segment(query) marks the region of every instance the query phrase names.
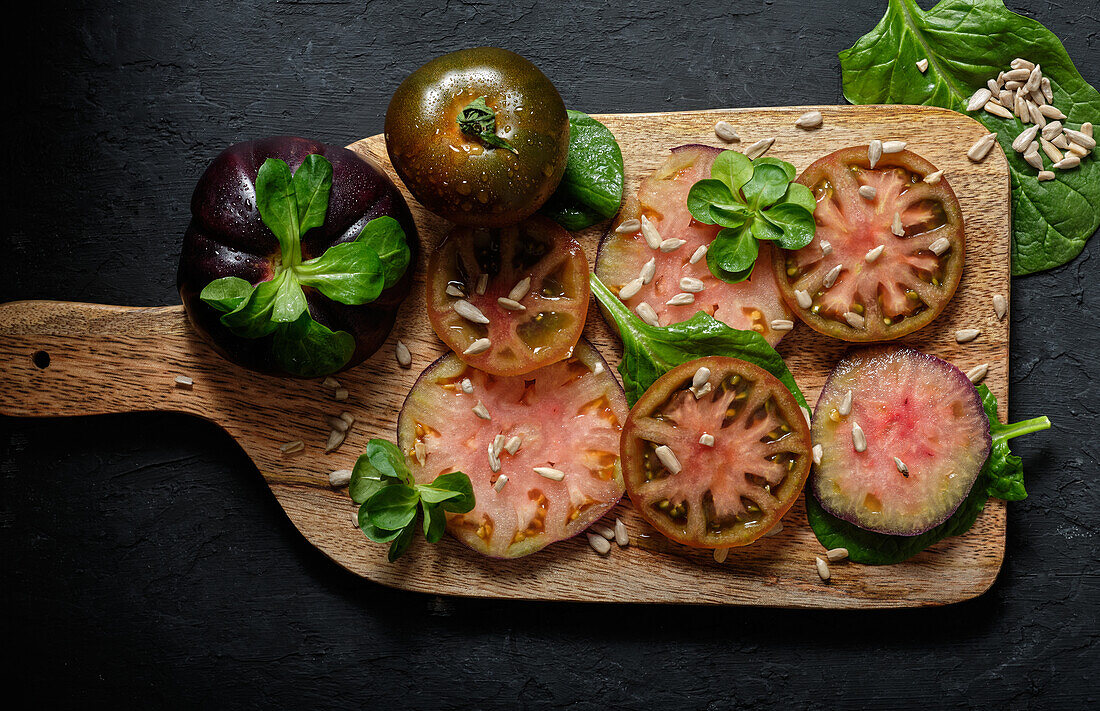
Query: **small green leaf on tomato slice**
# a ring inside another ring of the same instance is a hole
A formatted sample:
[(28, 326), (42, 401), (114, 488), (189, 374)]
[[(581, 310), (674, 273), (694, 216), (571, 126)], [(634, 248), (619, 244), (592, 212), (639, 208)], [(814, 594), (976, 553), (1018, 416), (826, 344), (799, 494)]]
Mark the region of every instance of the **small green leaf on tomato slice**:
[(438, 489), (453, 492), (458, 495), (441, 500), (444, 510), (453, 513), (467, 513), (474, 507), (475, 501), (472, 484), (468, 476), (462, 472), (453, 472), (439, 475), (429, 486), (434, 489)]
[(816, 208), (816, 201), (812, 192), (809, 188), (799, 183), (790, 183), (786, 193), (780, 202), (783, 204), (789, 203), (799, 205), (812, 214)]
[(711, 178), (698, 181), (691, 186), (687, 198), (687, 206), (689, 211), (696, 220), (709, 224), (719, 224), (711, 212), (713, 206), (729, 210), (731, 214), (745, 210), (745, 206), (731, 190), (729, 186), (720, 180)]
[(217, 310), (228, 313), (234, 311), (246, 300), (253, 290), (253, 286), (247, 280), (234, 276), (230, 276), (214, 280), (207, 284), (200, 293), (200, 299)]
[[(773, 237), (768, 237), (778, 243), (783, 249), (792, 250), (801, 249), (810, 243), (815, 235), (816, 225), (812, 214), (799, 204), (789, 202), (779, 204), (762, 213), (764, 219), (754, 221), (754, 227), (756, 222), (765, 222), (779, 232)], [(763, 238), (754, 232), (758, 239)]]
[(442, 508), (437, 504), (432, 504), (427, 502), (422, 499), (421, 506), (423, 513), (423, 529), (426, 540), (431, 543), (436, 543), (441, 540), (445, 531), (446, 523), (446, 517)]
[(708, 265), (713, 264), (728, 272), (739, 272), (747, 269), (751, 270), (757, 258), (759, 251), (759, 247), (750, 229), (743, 227), (739, 229), (724, 229), (720, 231), (711, 244), (707, 252)]
[(754, 172), (759, 166), (768, 165), (780, 168), (783, 172), (787, 182), (794, 181), (797, 174), (797, 170), (791, 163), (769, 156), (763, 156), (752, 161)]

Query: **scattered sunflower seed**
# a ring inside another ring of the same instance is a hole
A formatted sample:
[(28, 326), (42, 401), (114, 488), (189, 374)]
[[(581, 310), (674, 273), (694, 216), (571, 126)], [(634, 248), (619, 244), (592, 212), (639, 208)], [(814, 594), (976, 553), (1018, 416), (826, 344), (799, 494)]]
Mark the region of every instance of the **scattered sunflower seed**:
[(882, 143), (882, 150), (884, 154), (897, 153), (905, 150), (907, 144), (905, 141), (895, 140), (887, 141)]
[(189, 390), (193, 389), (194, 382), (192, 378), (187, 376), (179, 375), (174, 378), (174, 383), (176, 388)]
[(1063, 159), (1064, 157), (1060, 150), (1045, 138), (1041, 138), (1040, 144), (1043, 151), (1052, 162), (1052, 163), (1056, 163)]
[(1066, 128), (1064, 132), (1067, 137), (1071, 142), (1090, 150), (1096, 147), (1096, 140), (1092, 137), (1080, 131)]
[(337, 488), (341, 488), (348, 485), (350, 482), (352, 471), (347, 469), (340, 469), (332, 471), (329, 475), (329, 482), (332, 487)]
[(796, 300), (800, 308), (807, 309), (812, 307), (813, 303), (812, 298), (808, 292), (804, 290), (795, 290)]
[(513, 436), (504, 444), (504, 451), (505, 451), (514, 456), (518, 452), (522, 445), (522, 438), (518, 436)]
[(417, 441), (414, 445), (414, 455), (419, 465), (424, 466), (428, 455), (427, 446), (423, 441)]
[(867, 447), (867, 443), (865, 434), (862, 429), (858, 424), (853, 422), (852, 429), (852, 433), (853, 445), (856, 452), (864, 452)]
[(843, 397), (841, 402), (838, 407), (838, 411), (840, 415), (845, 416), (849, 415), (852, 408), (853, 398), (852, 391), (848, 390)]
[(329, 453), (339, 448), (343, 443), (347, 435), (346, 430), (342, 431), (335, 429), (331, 431), (325, 447), (325, 453)]
[(806, 407), (800, 405), (800, 409), (805, 420), (808, 426), (812, 426), (812, 416), (810, 410)]
[(882, 141), (875, 139), (870, 141), (868, 148), (868, 155), (869, 167), (873, 169), (882, 156)]
[(637, 233), (641, 228), (641, 221), (635, 218), (631, 218), (622, 222), (615, 228), (615, 232), (621, 234)]
[(771, 330), (778, 332), (783, 332), (790, 331), (794, 328), (794, 324), (792, 320), (784, 319), (774, 319), (769, 323)]
[(796, 120), (795, 125), (798, 127), (806, 129), (815, 128), (821, 126), (823, 119), (821, 112), (817, 111), (811, 111), (803, 114)]
[(1038, 126), (1032, 126), (1019, 134), (1013, 141), (1011, 145), (1014, 150), (1018, 152), (1025, 152), (1030, 143), (1034, 140), (1040, 129)]
[(703, 433), (699, 439), (699, 444), (709, 447), (713, 447), (715, 443), (715, 439), (713, 435), (708, 433)]
[(1025, 59), (1021, 58), (1014, 58), (1010, 64), (1011, 69), (1026, 69), (1029, 71), (1035, 67), (1035, 64)]
[(707, 245), (701, 245), (694, 252), (689, 260), (689, 264), (694, 264), (698, 262), (705, 257), (708, 248)]
[(924, 178), (924, 182), (930, 184), (934, 185), (939, 183), (941, 178), (943, 174), (943, 170), (937, 170), (933, 172), (928, 174)]
[(1025, 90), (1029, 92), (1038, 88), (1041, 86), (1042, 75), (1040, 66), (1036, 65), (1030, 72), (1028, 77), (1023, 87)]
[(345, 432), (349, 429), (350, 425), (346, 420), (338, 416), (325, 416), (324, 420), (330, 429), (342, 432)]
[(691, 277), (682, 277), (679, 282), (679, 285), (682, 291), (692, 293), (697, 293), (703, 291), (705, 288), (705, 284), (701, 280)]
[(294, 440), (280, 445), (280, 449), (283, 454), (288, 454), (298, 452), (304, 450), (305, 446), (303, 440)]
[(617, 518), (614, 524), (615, 541), (619, 547), (627, 547), (630, 542), (629, 533), (625, 525), (621, 520)]
[(695, 300), (695, 296), (693, 293), (681, 292), (666, 301), (666, 305), (676, 306), (692, 304)]
[(719, 121), (715, 124), (714, 131), (716, 136), (721, 140), (728, 143), (737, 142), (741, 140), (732, 125), (725, 121)]
[(1001, 294), (995, 294), (992, 298), (992, 302), (994, 310), (999, 320), (1003, 320), (1007, 314), (1008, 304), (1006, 297)]
[(848, 549), (843, 547), (837, 547), (827, 551), (826, 555), (828, 562), (839, 562), (848, 558)]
[(605, 538), (593, 533), (587, 533), (587, 538), (592, 549), (602, 556), (606, 556), (611, 551), (611, 543)]
[(823, 255), (829, 255), (832, 251), (832, 246), (830, 242), (826, 240), (822, 239), (819, 245)]
[(638, 316), (646, 323), (652, 326), (659, 326), (659, 320), (654, 308), (644, 301), (635, 306), (635, 310)]
[(685, 240), (677, 238), (669, 238), (661, 241), (659, 248), (661, 252), (668, 253), (677, 250), (687, 242)]
[(745, 156), (752, 160), (754, 160), (768, 151), (772, 146), (776, 138), (772, 137), (757, 141), (748, 147), (745, 151)]
[(487, 451), (487, 456), (489, 464), (490, 470), (495, 473), (500, 471), (501, 465), (498, 454), (494, 450), (491, 443)]
[(486, 291), (488, 282), (488, 274), (484, 273), (478, 274), (475, 291), (479, 295), (484, 295)]
[(868, 251), (865, 256), (865, 260), (869, 263), (872, 263), (878, 259), (882, 254), (885, 248), (885, 245), (880, 245)]
[(520, 280), (509, 292), (508, 297), (510, 299), (517, 302), (523, 299), (527, 294), (530, 288), (531, 282), (531, 278), (528, 276)]
[(333, 389), (339, 388), (341, 383), (334, 378), (330, 376), (325, 378), (323, 382), (322, 381), (323, 386)]
[(906, 478), (908, 478), (909, 470), (907, 466), (900, 458), (895, 456), (893, 459), (898, 472), (902, 474)]
[(1056, 177), (1054, 171), (1044, 170), (1038, 173), (1037, 178), (1040, 182), (1052, 180)]
[(814, 444), (811, 450), (813, 463), (820, 466), (823, 453), (823, 448), (821, 444)]
[(549, 467), (534, 467), (533, 471), (537, 474), (545, 478), (556, 481), (563, 481), (565, 474), (560, 470)]
[(928, 61), (925, 57), (915, 62), (918, 69), (922, 74), (926, 72), (928, 67)]
[(1059, 148), (1063, 150), (1068, 150), (1070, 145), (1071, 145), (1068, 139), (1065, 135), (1060, 133), (1059, 135), (1052, 139), (1050, 139), (1052, 144)]
[(649, 284), (655, 276), (656, 269), (655, 258), (650, 258), (643, 266), (640, 271), (640, 277), (644, 284)]
[(619, 298), (624, 302), (635, 296), (639, 292), (643, 285), (643, 281), (641, 277), (638, 277), (624, 285), (620, 289), (618, 293)]
[(895, 235), (900, 237), (905, 235), (905, 231), (901, 221), (900, 213), (895, 211), (891, 226), (891, 232)]
[(504, 309), (510, 311), (526, 311), (526, 306), (525, 306), (517, 301), (508, 297), (498, 297), (497, 301), (499, 306)]
[(1024, 159), (1029, 165), (1037, 170), (1042, 170), (1044, 166), (1042, 158), (1039, 155), (1037, 151), (1031, 151), (1024, 154)]
[(484, 352), (490, 349), (491, 345), (491, 342), (489, 338), (480, 338), (475, 340), (464, 350), (463, 354), (468, 355), (476, 355)]
[(1040, 89), (1048, 105), (1051, 104), (1054, 98), (1051, 84), (1048, 78), (1044, 77), (1040, 83)]
[(491, 420), (491, 416), (484, 404), (479, 400), (471, 409), (474, 414), (479, 418), (485, 420)]
[(950, 249), (950, 241), (944, 236), (933, 241), (929, 246), (929, 250), (937, 256), (941, 256)]
[(693, 387), (689, 388), (693, 394), (696, 400), (700, 399), (705, 395), (711, 392), (713, 388), (711, 384), (708, 382), (699, 387)]
[(477, 307), (464, 299), (460, 299), (454, 303), (453, 308), (456, 313), (463, 318), (471, 322), (479, 324), (488, 324), (489, 320)]
[(354, 416), (347, 412), (344, 412), (339, 415), (340, 419), (346, 423), (349, 428), (354, 424), (355, 420)]
[(975, 340), (981, 333), (981, 329), (971, 328), (956, 330), (955, 336), (957, 343), (963, 344)]
[(1070, 142), (1069, 146), (1068, 151), (1080, 159), (1083, 158), (1089, 154), (1091, 149), (1086, 148), (1078, 144)]
[(338, 401), (346, 401), (349, 396), (349, 391), (345, 389), (340, 388), (335, 391), (334, 395), (334, 399)]
[(861, 329), (865, 327), (865, 317), (859, 314), (852, 312), (845, 312), (844, 317), (847, 322), (852, 328)]
[(828, 564), (822, 557), (816, 557), (816, 568), (821, 581), (828, 582), (831, 576)]
[(1018, 81), (1022, 82), (1027, 80), (1031, 74), (1031, 70), (1035, 67), (1029, 67), (1025, 68), (1021, 67), (1005, 72), (1003, 77), (1006, 82), (1013, 81)]
[(990, 101), (984, 106), (984, 110), (989, 113), (1002, 118), (1012, 118), (1013, 113), (1006, 108), (1001, 104)]
[(658, 249), (662, 241), (660, 234), (657, 229), (653, 226), (648, 217), (643, 215), (640, 219), (641, 231), (644, 238), (648, 246), (652, 249)]
[(398, 340), (395, 347), (395, 357), (400, 367), (405, 368), (411, 367), (412, 358), (410, 350), (404, 342), (400, 340)]
[(493, 487), (496, 492), (500, 492), (509, 480), (507, 474), (500, 474), (497, 478), (493, 485)]
[(858, 190), (858, 194), (862, 197), (868, 200), (872, 200), (876, 197), (877, 191), (873, 186), (867, 185), (862, 185)]
[(472, 383), (469, 378), (464, 378), (460, 383), (460, 388), (464, 394), (472, 394), (474, 389)]
[(996, 141), (996, 133), (989, 133), (977, 140), (967, 152), (967, 157), (973, 162), (980, 162), (986, 158)]
[(604, 366), (602, 362), (597, 362), (593, 368), (592, 373), (597, 375), (603, 373), (605, 370)]
[(966, 376), (972, 383), (977, 384), (981, 382), (985, 378), (988, 373), (989, 368), (988, 364), (980, 364), (966, 372)]
[(842, 264), (837, 264), (824, 276), (823, 285), (826, 288), (831, 288), (835, 283), (841, 272), (842, 268)]
[(715, 561), (720, 564), (725, 562), (728, 556), (729, 551), (729, 547), (723, 547), (719, 548), (715, 548), (713, 552), (713, 557)]
[(590, 526), (590, 530), (600, 536), (609, 541), (614, 540), (615, 534), (613, 528), (597, 521)]
[(660, 445), (655, 450), (655, 454), (662, 464), (673, 474), (679, 473), (682, 469), (681, 465), (672, 449), (666, 445)]
[(692, 387), (699, 388), (709, 381), (712, 374), (712, 372), (707, 366), (700, 366), (693, 376), (692, 383)]
[(967, 107), (967, 112), (972, 112), (982, 108), (989, 101), (992, 96), (992, 92), (987, 87), (983, 87), (974, 92), (968, 100)]
[(1086, 136), (1092, 138), (1094, 137), (1093, 128), (1093, 124), (1090, 122), (1085, 122), (1081, 125), (1080, 132)]
[(465, 298), (465, 294), (463, 290), (454, 284), (448, 284), (445, 290), (447, 295), (454, 297)]

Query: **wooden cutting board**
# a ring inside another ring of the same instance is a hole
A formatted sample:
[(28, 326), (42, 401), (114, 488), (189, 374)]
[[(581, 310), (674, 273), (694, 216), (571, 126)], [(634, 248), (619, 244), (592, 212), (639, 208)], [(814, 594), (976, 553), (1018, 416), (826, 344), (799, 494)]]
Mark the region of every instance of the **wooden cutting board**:
[[(399, 407), (418, 373), (445, 351), (424, 317), (424, 260), (420, 260), (413, 289), (385, 346), (364, 364), (337, 377), (351, 396), (341, 404), (321, 382), (278, 379), (250, 373), (221, 359), (191, 330), (181, 306), (139, 308), (43, 301), (0, 304), (0, 413), (17, 416), (65, 416), (138, 411), (178, 411), (205, 418), (225, 429), (244, 448), (295, 525), (310, 542), (347, 570), (385, 585), (435, 594), (526, 599), (747, 605), (830, 608), (879, 608), (946, 604), (978, 596), (994, 582), (1005, 552), (1005, 504), (993, 499), (967, 535), (948, 539), (904, 564), (878, 567), (838, 563), (828, 584), (818, 578), (813, 559), (823, 551), (808, 526), (802, 501), (785, 517), (783, 532), (731, 553), (724, 565), (715, 563), (709, 551), (695, 551), (669, 543), (635, 515), (627, 498), (613, 511), (629, 528), (632, 544), (601, 559), (581, 536), (522, 559), (504, 562), (481, 557), (449, 537), (434, 547), (420, 540), (394, 565), (385, 561), (386, 546), (369, 542), (352, 523), (356, 508), (345, 490), (328, 486), (329, 471), (351, 467), (371, 437), (394, 439)], [(596, 116), (613, 131), (623, 150), (629, 192), (678, 144), (701, 143), (742, 149), (761, 138), (777, 138), (768, 154), (792, 162), (800, 171), (829, 151), (875, 139), (900, 139), (944, 171), (962, 204), (968, 242), (965, 274), (954, 300), (936, 322), (901, 342), (951, 361), (963, 369), (988, 362), (987, 383), (1007, 412), (1009, 326), (995, 317), (990, 296), (1009, 293), (1010, 185), (1006, 159), (997, 147), (983, 163), (970, 163), (965, 151), (986, 129), (968, 117), (938, 108), (893, 106), (822, 106)], [(800, 325), (778, 346), (811, 404), (846, 346)], [(322, 418), (348, 410), (358, 418), (343, 447), (330, 455), (322, 453), (329, 429)], [(620, 359), (619, 343), (592, 306), (585, 334), (613, 364)], [(409, 199), (427, 252), (444, 236), (446, 224)], [(395, 178), (380, 135), (349, 146), (380, 164)], [(741, 143), (724, 146), (712, 132), (717, 120), (728, 120), (740, 132)], [(823, 112), (823, 126), (810, 132), (794, 127), (795, 118), (813, 108)], [(399, 337), (413, 352), (412, 370), (399, 369), (393, 351)], [(578, 236), (591, 260), (603, 228), (596, 225)], [(980, 338), (966, 345), (956, 344), (952, 333), (965, 326), (983, 329)], [(283, 456), (278, 445), (300, 438), (306, 451)], [(173, 386), (177, 374), (195, 379), (192, 391)]]

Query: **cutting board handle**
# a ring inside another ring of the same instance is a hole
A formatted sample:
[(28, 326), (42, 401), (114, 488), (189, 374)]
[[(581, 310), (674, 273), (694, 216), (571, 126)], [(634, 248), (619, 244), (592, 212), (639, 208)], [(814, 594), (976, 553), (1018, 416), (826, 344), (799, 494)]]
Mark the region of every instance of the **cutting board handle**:
[(138, 411), (171, 410), (204, 415), (203, 393), (176, 387), (175, 376), (187, 375), (218, 357), (191, 329), (182, 306), (144, 308), (50, 301), (19, 301), (0, 304), (0, 413), (15, 416), (68, 416)]

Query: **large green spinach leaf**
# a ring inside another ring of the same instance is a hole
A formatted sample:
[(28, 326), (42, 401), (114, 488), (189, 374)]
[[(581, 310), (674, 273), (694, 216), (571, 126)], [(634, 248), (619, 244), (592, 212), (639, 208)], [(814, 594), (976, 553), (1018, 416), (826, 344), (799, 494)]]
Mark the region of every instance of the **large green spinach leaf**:
[[(1049, 77), (1054, 93), (1054, 105), (1068, 116), (1064, 124), (1075, 129), (1085, 121), (1100, 122), (1100, 94), (1080, 76), (1058, 38), (1038, 22), (1007, 10), (1001, 0), (944, 0), (925, 13), (914, 0), (889, 0), (888, 11), (877, 26), (840, 55), (845, 97), (854, 104), (920, 104), (940, 106), (964, 113), (969, 96), (1010, 64), (1013, 58), (1021, 57), (1041, 65), (1044, 76)], [(1010, 145), (1024, 127), (1017, 119), (1002, 119), (983, 111), (968, 114), (996, 133), (1010, 164), (1013, 206), (1012, 272), (1016, 276), (1050, 269), (1074, 259), (1100, 224), (1100, 169), (1091, 157), (1074, 170), (1056, 171), (1056, 179), (1039, 183), (1036, 173)], [(915, 62), (927, 58), (928, 70), (921, 74)]]
[(624, 182), (624, 165), (620, 148), (610, 130), (600, 122), (581, 112), (569, 110), (568, 114), (570, 126), (570, 143), (566, 169), (559, 186), (541, 211), (569, 230), (580, 230), (616, 215), (620, 206)]

